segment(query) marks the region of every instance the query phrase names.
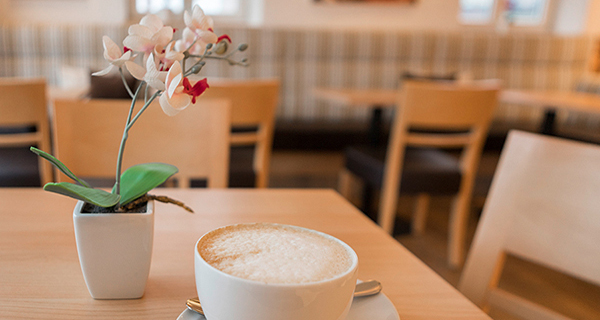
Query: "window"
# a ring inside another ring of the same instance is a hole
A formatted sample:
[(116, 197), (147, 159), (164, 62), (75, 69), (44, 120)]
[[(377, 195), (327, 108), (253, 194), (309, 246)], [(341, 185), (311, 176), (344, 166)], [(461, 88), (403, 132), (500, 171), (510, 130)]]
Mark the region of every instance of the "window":
[(515, 26), (538, 26), (544, 24), (547, 10), (548, 0), (460, 0), (459, 7), (459, 22), (472, 25), (485, 25), (490, 24), (495, 21), (509, 24)]
[(494, 10), (495, 0), (460, 0), (459, 19), (462, 23), (469, 24), (487, 24), (491, 22), (493, 17)]
[(194, 0), (192, 5), (198, 4), (204, 11), (207, 15), (216, 16), (231, 16), (238, 15), (240, 11), (240, 5), (239, 0)]
[(197, 3), (204, 11), (207, 15), (216, 16), (225, 16), (229, 17), (236, 16), (241, 16), (241, 8), (240, 4), (241, 0), (135, 0), (135, 10), (138, 14), (143, 15), (149, 13), (157, 13), (164, 10), (168, 10), (174, 14), (181, 14), (185, 9), (190, 10)]
[(511, 17), (513, 25), (538, 25), (543, 23), (546, 15), (547, 0), (511, 0), (507, 2), (508, 4), (506, 9)]

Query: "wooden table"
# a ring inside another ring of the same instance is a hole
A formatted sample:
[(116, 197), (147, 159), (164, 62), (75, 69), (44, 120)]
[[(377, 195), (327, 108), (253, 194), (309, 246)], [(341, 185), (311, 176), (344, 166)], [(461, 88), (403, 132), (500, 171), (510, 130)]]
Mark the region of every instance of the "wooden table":
[[(571, 91), (556, 91), (520, 90), (508, 89), (502, 91), (499, 97), (499, 101), (503, 103), (508, 103), (521, 105), (525, 107), (541, 107), (545, 109), (545, 114), (540, 126), (540, 133), (553, 135), (555, 132), (555, 126), (556, 110), (574, 111), (592, 114), (600, 114), (600, 96), (595, 94)], [(334, 102), (341, 103), (350, 107), (364, 107), (374, 109), (372, 124), (377, 124), (373, 122), (377, 116), (375, 113), (379, 114), (379, 126), (381, 126), (381, 110), (385, 107), (395, 106), (397, 99), (398, 91), (394, 89), (370, 89), (332, 88), (316, 88), (313, 93), (318, 98)]]
[(396, 104), (398, 94), (397, 90), (389, 89), (363, 89), (341, 88), (315, 88), (313, 93), (316, 97), (321, 99), (339, 103), (352, 107), (363, 107), (371, 109), (371, 116), (368, 134), (368, 140), (375, 145), (381, 142), (382, 129), (383, 125), (383, 109), (393, 106)]
[(540, 133), (551, 135), (555, 135), (555, 126), (556, 110), (562, 110), (573, 111), (594, 114), (600, 114), (600, 96), (595, 94), (571, 91), (546, 91), (524, 90), (504, 90), (501, 94), (500, 101), (506, 103), (510, 103), (534, 107), (541, 107), (545, 109), (545, 114), (540, 126)]
[(402, 320), (421, 319), (491, 319), (402, 246), (335, 192), (331, 190), (252, 189), (194, 190), (160, 189), (153, 193), (167, 195), (183, 201), (197, 211), (192, 215), (175, 206), (158, 203), (156, 209), (154, 249), (150, 274), (144, 297), (136, 300), (94, 300), (89, 296), (79, 265), (72, 224), (72, 209), (75, 203), (72, 199), (45, 192), (39, 189), (0, 189), (0, 319), (175, 319), (184, 309), (185, 300), (196, 295), (194, 277), (193, 253), (195, 242), (205, 232), (223, 225), (246, 222), (273, 222), (297, 225), (325, 232), (341, 239), (354, 248), (359, 257), (359, 279), (379, 279), (384, 287), (383, 291), (395, 305)]

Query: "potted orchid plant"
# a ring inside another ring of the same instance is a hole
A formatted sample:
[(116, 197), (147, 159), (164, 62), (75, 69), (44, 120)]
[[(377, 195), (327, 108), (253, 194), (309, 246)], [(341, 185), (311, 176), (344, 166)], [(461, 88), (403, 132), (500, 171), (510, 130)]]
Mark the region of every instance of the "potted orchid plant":
[[(160, 107), (169, 116), (173, 116), (196, 102), (197, 97), (210, 87), (206, 78), (192, 84), (188, 76), (199, 73), (208, 60), (222, 60), (232, 65), (247, 65), (247, 60), (233, 61), (232, 54), (246, 50), (247, 45), (243, 44), (228, 52), (231, 40), (227, 35), (217, 36), (213, 29), (213, 20), (203, 12), (199, 6), (195, 6), (191, 14), (186, 10), (183, 17), (186, 26), (178, 40), (174, 39), (175, 29), (165, 25), (157, 15), (149, 14), (142, 18), (139, 24), (130, 25), (128, 35), (123, 41), (123, 49), (107, 36), (103, 36), (104, 57), (110, 64), (107, 68), (92, 75), (99, 76), (105, 75), (117, 68), (132, 101), (126, 122), (117, 158), (115, 184), (110, 192), (95, 188), (69, 170), (67, 166), (51, 155), (33, 147), (32, 151), (47, 160), (75, 182), (46, 183), (44, 190), (68, 196), (79, 200), (73, 212), (76, 241), (84, 278), (92, 297), (98, 299), (113, 299), (140, 298), (143, 294), (150, 267), (154, 220), (154, 200), (172, 203), (192, 211), (182, 203), (166, 197), (152, 196), (147, 193), (164, 182), (178, 171), (177, 167), (162, 163), (150, 163), (135, 165), (122, 172), (123, 154), (129, 131), (144, 112), (158, 97)], [(125, 80), (124, 69), (141, 82), (136, 88), (130, 88)], [(137, 100), (145, 102), (139, 110), (134, 110)]]

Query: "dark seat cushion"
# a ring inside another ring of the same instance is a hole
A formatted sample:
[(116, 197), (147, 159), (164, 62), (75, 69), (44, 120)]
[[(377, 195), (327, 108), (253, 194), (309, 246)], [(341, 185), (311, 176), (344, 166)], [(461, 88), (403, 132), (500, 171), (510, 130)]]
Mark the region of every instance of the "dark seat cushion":
[[(446, 152), (437, 149), (423, 148), (406, 148), (400, 187), (400, 193), (409, 194), (425, 193), (437, 195), (445, 195), (456, 194), (459, 189), (462, 176), (457, 158)], [(355, 146), (346, 148), (345, 155), (345, 167), (351, 172), (360, 177), (369, 185), (379, 189), (382, 185), (386, 150), (385, 146), (378, 147), (364, 146)]]
[(401, 75), (401, 80), (425, 81), (453, 81), (457, 79), (457, 77), (456, 73), (444, 74), (415, 74), (410, 72), (406, 72)]
[[(103, 76), (91, 76), (90, 81), (89, 97), (93, 99), (131, 99), (127, 91), (124, 86), (123, 81), (120, 74), (116, 73), (110, 73)], [(135, 92), (138, 82), (137, 80), (127, 73), (126, 72), (125, 77), (127, 82), (132, 91)]]
[(33, 153), (26, 147), (12, 147), (10, 148), (0, 148), (0, 187), (40, 187), (41, 185), (38, 164), (38, 156)]
[[(256, 175), (253, 168), (254, 146), (235, 146), (230, 149), (230, 156), (229, 175), (228, 188), (254, 188), (255, 186)], [(191, 182), (191, 187), (207, 187), (206, 179), (193, 179)]]
[(229, 184), (227, 185), (231, 188), (255, 188), (256, 175), (253, 168), (254, 152), (254, 146), (235, 146), (230, 149)]

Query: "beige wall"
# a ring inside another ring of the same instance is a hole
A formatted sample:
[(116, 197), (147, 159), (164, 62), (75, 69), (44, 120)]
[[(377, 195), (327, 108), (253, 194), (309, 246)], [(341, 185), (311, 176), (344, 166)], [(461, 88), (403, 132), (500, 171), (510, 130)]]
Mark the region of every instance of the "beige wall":
[[(494, 25), (480, 26), (465, 26), (460, 24), (457, 19), (459, 0), (417, 0), (415, 4), (335, 4), (319, 2), (312, 0), (245, 0), (247, 12), (246, 21), (255, 26), (294, 28), (311, 28), (371, 30), (457, 31), (465, 30), (494, 31)], [(0, 22), (51, 23), (77, 24), (84, 23), (122, 24), (127, 23), (129, 0), (0, 0)], [(550, 21), (546, 28), (534, 28), (518, 30), (532, 32), (552, 32), (558, 34), (572, 35), (581, 33), (600, 34), (600, 0), (550, 0), (555, 9), (550, 15)]]
[(328, 28), (341, 28), (362, 30), (367, 29), (402, 29), (425, 30), (445, 30), (450, 31), (462, 28), (457, 19), (458, 6), (459, 0), (419, 0), (414, 4), (344, 4), (316, 3), (312, 0), (264, 0), (264, 25), (268, 26), (287, 27)]
[(127, 20), (128, 12), (128, 4), (127, 0), (0, 0), (0, 17), (3, 22), (36, 23), (49, 23), (56, 24), (60, 23), (71, 24), (91, 24), (95, 23), (116, 24), (121, 24)]
[(586, 27), (586, 33), (594, 35), (600, 35), (600, 0), (589, 0), (590, 4), (588, 10), (588, 17)]

